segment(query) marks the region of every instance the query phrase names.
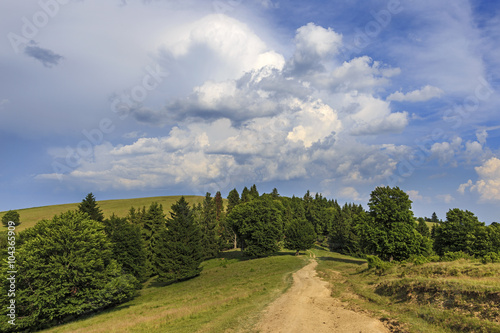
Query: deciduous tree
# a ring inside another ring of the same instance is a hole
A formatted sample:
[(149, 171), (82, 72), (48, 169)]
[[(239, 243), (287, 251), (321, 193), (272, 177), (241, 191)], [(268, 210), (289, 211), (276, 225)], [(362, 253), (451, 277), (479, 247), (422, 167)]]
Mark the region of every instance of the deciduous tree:
[(8, 210), (10, 211), (6, 212), (2, 218), (2, 224), (7, 227), (8, 226), (8, 222), (11, 221), (15, 223), (15, 226), (19, 225), (21, 223), (20, 220), (20, 216), (18, 212), (14, 210)]
[(283, 224), (282, 217), (284, 209), (283, 205), (277, 201), (273, 200), (269, 197), (265, 196), (255, 200), (235, 206), (227, 217), (228, 223), (236, 233), (242, 244), (242, 249), (246, 255), (257, 257), (267, 256), (281, 249), (279, 243), (283, 240)]
[(311, 223), (305, 219), (294, 219), (287, 227), (285, 233), (285, 247), (296, 251), (296, 255), (298, 255), (300, 251), (304, 251), (311, 248), (313, 246), (317, 236)]
[[(120, 265), (113, 259), (112, 244), (105, 234), (103, 224), (90, 218), (87, 214), (77, 211), (70, 211), (54, 217), (52, 220), (41, 220), (24, 235), (22, 245), (16, 253), (16, 270), (21, 273), (16, 276), (16, 330), (29, 331), (50, 326), (68, 319), (87, 314), (124, 301), (134, 296), (137, 280), (131, 275), (123, 275)], [(9, 284), (5, 274), (2, 278), (2, 297), (6, 296)], [(6, 306), (2, 306), (0, 312), (4, 319)], [(2, 320), (0, 326), (7, 321)]]

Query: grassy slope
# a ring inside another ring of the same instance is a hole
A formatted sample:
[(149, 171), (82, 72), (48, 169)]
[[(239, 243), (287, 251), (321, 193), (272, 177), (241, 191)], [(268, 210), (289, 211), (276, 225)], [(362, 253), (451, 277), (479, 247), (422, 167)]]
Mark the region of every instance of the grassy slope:
[(477, 262), (461, 260), (452, 262), (429, 263), (422, 265), (405, 264), (395, 266), (384, 272), (376, 273), (374, 269), (369, 270), (365, 261), (317, 249), (314, 250), (319, 262), (318, 269), (320, 276), (330, 282), (333, 297), (338, 297), (347, 303), (350, 308), (367, 310), (393, 327), (394, 332), (440, 333), (449, 332), (500, 332), (500, 310), (498, 306), (500, 302), (500, 264), (481, 264)]
[(94, 316), (47, 330), (46, 332), (83, 332), (88, 333), (107, 332), (218, 332), (249, 332), (259, 318), (258, 314), (274, 299), (287, 289), (291, 284), (291, 274), (305, 265), (309, 261), (303, 256), (294, 256), (292, 252), (283, 252), (276, 256), (250, 260), (242, 257), (239, 250), (222, 253), (222, 258), (214, 259), (204, 262), (204, 269), (199, 277), (183, 282), (165, 286), (150, 284), (140, 291), (140, 295), (135, 299), (116, 308)]
[[(98, 201), (98, 204), (103, 211), (105, 217), (109, 217), (113, 213), (118, 216), (125, 217), (128, 213), (129, 210), (133, 205), (136, 209), (146, 205), (146, 210), (152, 202), (157, 202), (162, 205), (165, 212), (169, 211), (171, 205), (177, 201), (181, 196), (162, 196), (160, 197), (137, 198), (131, 199), (110, 200)], [(69, 210), (77, 209), (79, 203), (73, 203), (69, 204), (58, 205), (21, 209), (16, 211), (20, 214), (21, 224), (17, 227), (17, 231), (21, 231), (27, 228), (34, 226), (39, 220), (46, 219), (50, 219), (59, 214)], [(186, 200), (191, 204), (196, 204), (203, 201), (204, 197), (198, 196), (185, 196)], [(7, 230), (2, 224), (0, 231)], [(0, 212), (0, 219), (6, 213), (4, 212)]]

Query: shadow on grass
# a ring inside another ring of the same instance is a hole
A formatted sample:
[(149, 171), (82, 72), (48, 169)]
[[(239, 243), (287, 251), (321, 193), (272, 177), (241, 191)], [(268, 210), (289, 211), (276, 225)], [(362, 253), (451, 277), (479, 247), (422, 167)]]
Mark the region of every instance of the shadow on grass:
[(333, 257), (318, 257), (319, 260), (328, 261), (332, 261), (345, 263), (358, 265), (362, 265), (366, 263), (366, 260), (358, 259), (337, 258)]
[(164, 287), (178, 283), (194, 279), (200, 276), (202, 274), (197, 274), (197, 275), (185, 278), (167, 281), (158, 281), (156, 277), (155, 276), (155, 280), (151, 281), (147, 287), (145, 288), (160, 288)]

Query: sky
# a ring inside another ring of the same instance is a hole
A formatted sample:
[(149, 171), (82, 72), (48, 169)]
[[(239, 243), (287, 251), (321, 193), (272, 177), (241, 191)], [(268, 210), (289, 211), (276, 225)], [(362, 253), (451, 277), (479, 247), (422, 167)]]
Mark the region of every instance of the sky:
[(487, 224), (500, 219), (500, 5), (497, 1), (463, 0), (348, 0), (342, 1), (208, 0), (2, 0), (0, 8), (0, 211), (81, 201), (89, 191), (99, 200), (170, 195), (202, 195), (219, 191), (225, 196), (232, 189), (256, 184), (261, 193), (277, 188), (283, 196), (303, 196), (307, 190), (339, 201), (366, 204), (376, 186), (397, 186), (410, 195), (415, 216), (430, 217), (434, 211), (442, 220), (451, 208), (468, 209)]

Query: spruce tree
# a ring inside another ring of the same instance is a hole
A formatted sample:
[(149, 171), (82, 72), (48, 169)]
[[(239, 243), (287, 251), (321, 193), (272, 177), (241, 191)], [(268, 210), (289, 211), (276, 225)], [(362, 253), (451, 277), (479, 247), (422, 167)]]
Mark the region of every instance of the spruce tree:
[(251, 201), (252, 197), (251, 198), (250, 190), (245, 186), (243, 190), (242, 191), (241, 198), (241, 202), (243, 203)]
[(430, 231), (428, 226), (423, 218), (418, 218), (418, 224), (416, 229), (422, 236), (426, 237), (430, 237)]
[(165, 215), (163, 211), (162, 205), (155, 202), (153, 202), (150, 206), (145, 216), (144, 221), (144, 225), (142, 231), (142, 236), (145, 244), (146, 252), (148, 275), (149, 276), (155, 275), (157, 273), (155, 269), (156, 265), (156, 254), (154, 250), (157, 241), (160, 236), (160, 232), (165, 228)]
[(239, 204), (240, 202), (240, 197), (238, 191), (235, 189), (234, 189), (230, 191), (227, 198), (228, 199), (227, 214), (229, 214), (233, 208)]
[(102, 222), (104, 218), (102, 211), (98, 205), (93, 194), (89, 193), (82, 201), (79, 205), (78, 208), (79, 212), (87, 213), (91, 219), (97, 221)]
[(217, 192), (214, 199), (215, 200), (216, 218), (217, 221), (220, 221), (223, 213), (224, 211), (223, 199), (220, 191), (217, 191)]
[(130, 274), (136, 277), (139, 281), (143, 282), (147, 278), (146, 265), (146, 254), (144, 242), (141, 236), (141, 230), (139, 226), (131, 223), (125, 218), (120, 218), (114, 215), (104, 221), (106, 233), (113, 244), (113, 257), (122, 267), (123, 274)]
[(250, 189), (249, 191), (250, 197), (253, 199), (255, 199), (259, 198), (259, 193), (255, 184), (253, 184)]
[(434, 211), (431, 218), (431, 222), (433, 222), (438, 223), (439, 221), (439, 220), (436, 213)]
[(184, 197), (181, 197), (171, 208), (171, 216), (167, 221), (167, 228), (163, 229), (159, 236), (158, 241), (155, 245), (156, 267), (159, 282), (172, 282), (184, 280), (199, 275), (202, 269), (200, 265), (203, 259), (203, 251), (201, 243), (201, 232), (199, 227), (195, 222), (192, 211)]
[(218, 233), (217, 213), (216, 208), (216, 204), (212, 197), (210, 193), (207, 192), (205, 198), (202, 205), (201, 218), (200, 222), (199, 222), (202, 235), (201, 241), (204, 254), (204, 259), (207, 259), (215, 257), (219, 254), (220, 248)]

